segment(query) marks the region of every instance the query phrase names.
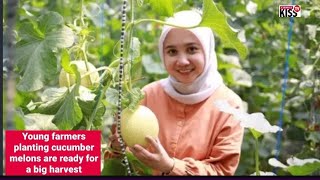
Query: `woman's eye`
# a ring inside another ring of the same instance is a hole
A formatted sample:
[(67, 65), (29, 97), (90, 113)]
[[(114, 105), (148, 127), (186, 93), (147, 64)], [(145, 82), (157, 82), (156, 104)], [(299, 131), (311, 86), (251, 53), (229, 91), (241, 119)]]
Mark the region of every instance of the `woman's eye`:
[(188, 53), (193, 54), (197, 52), (198, 48), (196, 47), (192, 47), (194, 46), (190, 47), (187, 49), (187, 51)]
[(176, 54), (177, 52), (175, 49), (171, 49), (167, 51), (167, 54), (171, 55), (171, 56)]

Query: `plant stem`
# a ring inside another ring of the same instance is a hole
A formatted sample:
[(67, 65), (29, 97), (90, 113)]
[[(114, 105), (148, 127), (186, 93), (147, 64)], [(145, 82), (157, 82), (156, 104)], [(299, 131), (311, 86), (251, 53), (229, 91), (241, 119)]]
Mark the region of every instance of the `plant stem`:
[(129, 27), (133, 25), (135, 25), (139, 24), (143, 22), (153, 22), (166, 25), (180, 28), (194, 28), (199, 26), (200, 25), (190, 26), (181, 26), (174, 24), (168, 23), (164, 21), (153, 19), (139, 19), (141, 20), (137, 20), (133, 22), (130, 22), (128, 26)]
[(103, 92), (105, 91), (101, 90), (102, 89), (106, 89), (104, 88), (99, 87), (102, 88), (99, 90), (98, 99), (96, 103), (93, 111), (91, 115), (90, 116), (88, 124), (87, 122), (87, 126), (86, 130), (91, 130), (91, 129), (93, 122), (95, 116), (98, 110), (98, 107), (102, 99), (103, 95)]
[[(318, 64), (319, 59), (319, 57), (313, 64), (313, 66), (316, 66), (317, 62)], [(319, 49), (320, 51), (320, 46)]]
[(259, 176), (260, 176), (259, 165), (259, 143), (258, 138), (255, 138), (255, 163), (256, 175)]
[(112, 72), (111, 68), (110, 68), (106, 66), (101, 66), (103, 67), (100, 67), (92, 71), (89, 71), (82, 75), (81, 78), (83, 78), (90, 75), (91, 74), (95, 72), (98, 72), (102, 70), (106, 70), (107, 71), (111, 74)]
[[(128, 43), (125, 50), (123, 51), (127, 52), (125, 54), (126, 59), (124, 67), (124, 71), (128, 73), (124, 73), (124, 79), (128, 78), (129, 79), (128, 81), (129, 85), (125, 87), (129, 87), (130, 89), (126, 88), (130, 93), (131, 89), (131, 79), (132, 72), (131, 74), (132, 66), (131, 67), (133, 59), (132, 56), (132, 50), (131, 48), (133, 44), (133, 34), (134, 24), (128, 31)], [(125, 71), (126, 70), (128, 71)]]
[(135, 8), (134, 4), (134, 0), (131, 0), (131, 22), (134, 22), (134, 6)]
[[(130, 68), (129, 69), (130, 71), (129, 80), (128, 84), (129, 82), (129, 89), (131, 92), (132, 86), (132, 82), (131, 84), (132, 78), (131, 80), (132, 74), (132, 63), (133, 59), (131, 51), (131, 47), (133, 46), (133, 38), (134, 24), (133, 24), (131, 30), (130, 28), (129, 43), (129, 53), (131, 54), (130, 59), (131, 57), (129, 65)], [(134, 22), (134, 6), (135, 8), (134, 0), (131, 0), (131, 23), (135, 23)]]
[(84, 26), (85, 25), (83, 17), (83, 0), (81, 0), (81, 4), (80, 15), (80, 21), (82, 26)]
[[(87, 41), (86, 40), (87, 36), (86, 34), (82, 34), (80, 35), (81, 39), (80, 51), (81, 51), (85, 62), (86, 70), (89, 71), (88, 62), (87, 64), (88, 60), (86, 53), (86, 45)], [(84, 20), (83, 7), (83, 0), (81, 0), (80, 18), (81, 25), (82, 27), (86, 27)], [(91, 78), (89, 78), (90, 84), (92, 84), (92, 82)]]
[[(86, 130), (91, 130), (91, 129), (93, 122), (95, 116), (98, 110), (99, 105), (101, 102), (103, 97), (103, 93), (107, 90), (111, 81), (111, 78), (108, 83), (104, 86), (102, 86), (102, 83), (100, 83), (98, 93), (99, 91), (98, 96), (98, 98), (94, 107), (94, 109), (91, 115), (90, 114), (89, 122), (87, 124)], [(111, 77), (112, 75), (109, 73), (104, 73), (103, 75), (105, 76), (106, 75)], [(105, 77), (101, 77), (102, 80)]]

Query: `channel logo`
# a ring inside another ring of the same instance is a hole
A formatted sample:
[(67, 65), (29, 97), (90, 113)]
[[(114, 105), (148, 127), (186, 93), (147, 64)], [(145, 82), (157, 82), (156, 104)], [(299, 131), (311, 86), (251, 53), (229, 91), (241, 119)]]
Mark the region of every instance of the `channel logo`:
[(279, 5), (279, 17), (301, 17), (301, 6), (299, 5)]

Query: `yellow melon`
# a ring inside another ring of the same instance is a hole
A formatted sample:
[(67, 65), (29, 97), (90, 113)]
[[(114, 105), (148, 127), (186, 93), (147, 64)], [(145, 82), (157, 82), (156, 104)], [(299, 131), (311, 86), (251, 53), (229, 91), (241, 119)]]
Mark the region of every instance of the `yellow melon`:
[[(85, 64), (85, 61), (79, 60), (77, 61), (73, 61), (70, 63), (76, 65), (81, 76), (85, 75), (87, 72), (91, 72), (90, 75), (85, 76), (81, 78), (81, 85), (88, 88), (95, 87), (98, 85), (99, 81), (99, 74), (96, 70), (95, 66), (92, 63), (88, 62), (87, 63), (88, 67), (88, 71)], [(67, 86), (65, 87), (69, 87), (75, 83), (75, 76), (74, 74), (70, 74), (64, 71), (64, 69), (62, 69), (59, 76), (59, 83), (60, 87)]]
[(127, 108), (123, 110), (121, 118), (121, 129), (120, 127), (122, 137), (125, 142), (127, 146), (131, 147), (136, 144), (138, 144), (144, 147), (148, 147), (148, 143), (145, 139), (146, 136), (157, 137), (159, 132), (159, 128), (158, 121), (155, 115), (149, 108), (145, 106), (139, 105), (137, 109), (133, 112), (131, 111)]

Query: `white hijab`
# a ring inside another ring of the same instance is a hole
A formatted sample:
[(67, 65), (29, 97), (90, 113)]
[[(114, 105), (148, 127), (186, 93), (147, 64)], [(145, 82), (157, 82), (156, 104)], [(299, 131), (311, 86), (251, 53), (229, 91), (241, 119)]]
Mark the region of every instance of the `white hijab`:
[[(200, 102), (208, 98), (223, 82), (221, 76), (217, 70), (217, 62), (215, 50), (215, 43), (213, 34), (211, 29), (207, 27), (196, 27), (198, 28), (188, 29), (191, 32), (198, 38), (204, 50), (205, 56), (205, 64), (204, 71), (191, 83), (185, 84), (177, 81), (173, 76), (169, 75), (168, 78), (160, 80), (162, 86), (164, 90), (169, 96), (182, 103), (187, 104), (195, 104)], [(174, 17), (169, 18), (166, 22), (186, 27), (191, 26), (197, 25), (201, 22), (201, 17), (199, 13), (195, 11), (182, 11), (175, 14)], [(161, 60), (164, 62), (163, 53), (163, 44), (166, 37), (169, 31), (175, 27), (164, 25), (159, 41), (158, 47)]]

